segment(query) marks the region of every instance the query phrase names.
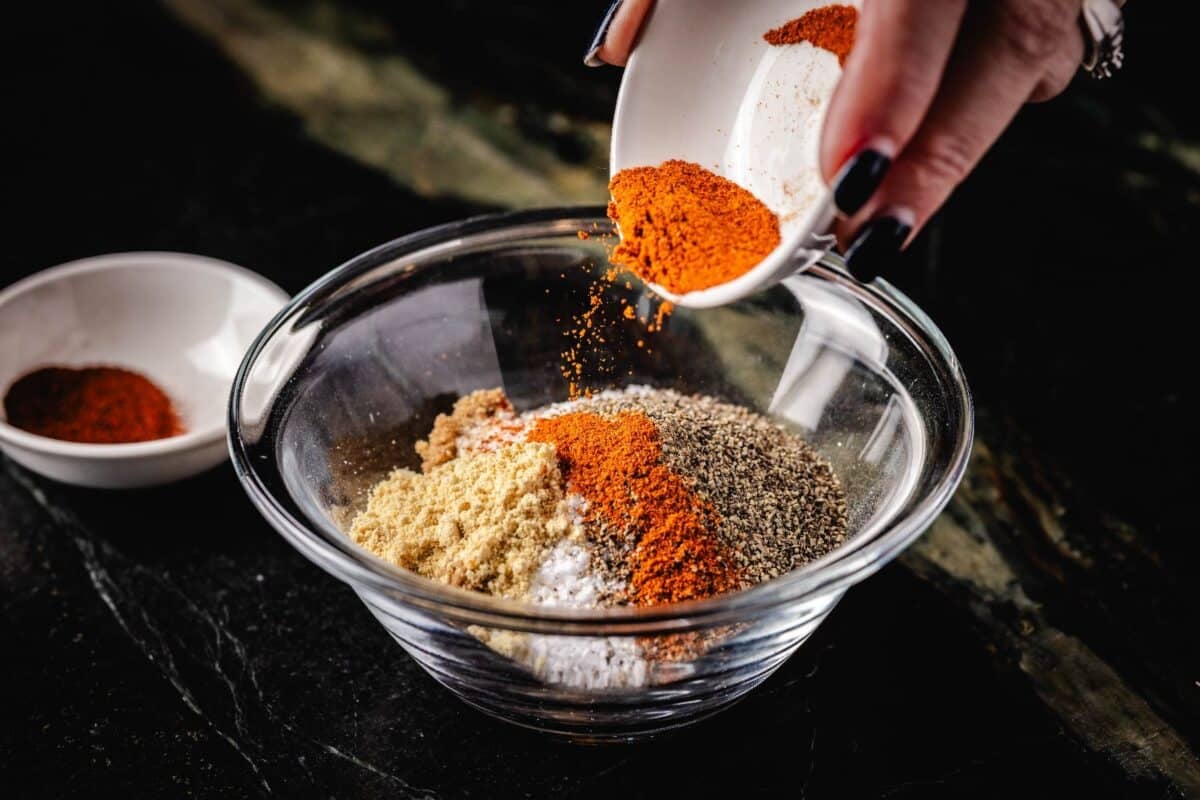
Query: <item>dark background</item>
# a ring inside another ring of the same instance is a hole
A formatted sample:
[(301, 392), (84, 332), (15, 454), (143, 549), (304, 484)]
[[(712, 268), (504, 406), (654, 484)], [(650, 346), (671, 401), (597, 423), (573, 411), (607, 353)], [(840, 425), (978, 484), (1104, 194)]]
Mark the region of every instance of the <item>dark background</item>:
[[(455, 796), (758, 793), (840, 797), (1021, 796), (1184, 797), (1200, 791), (1200, 658), (1197, 654), (1196, 526), (1192, 517), (1195, 443), (1192, 322), (1200, 198), (1200, 133), (1186, 4), (1133, 0), (1128, 6), (1127, 68), (1109, 83), (1080, 80), (1058, 101), (1028, 109), (902, 261), (893, 278), (929, 311), (959, 353), (978, 399), (981, 444), (969, 478), (935, 534), (998, 557), (1012, 577), (997, 584), (982, 566), (950, 563), (919, 547), (848, 596), (826, 625), (769, 683), (729, 713), (661, 741), (621, 748), (577, 749), (497, 724), (466, 708), (417, 670), (343, 587), (301, 560), (252, 511), (228, 467), (175, 487), (114, 497), (48, 485), (5, 461), (0, 485), (0, 775), (15, 796), (134, 795)], [(407, 168), (363, 158), (365, 138), (388, 135), (391, 105), (340, 105), (354, 75), (336, 73), (324, 90), (298, 98), (270, 78), (313, 69), (302, 56), (328, 45), (368, 70), (397, 55), (446, 94), (432, 115), (462, 122), (527, 170), (584, 169), (603, 187), (605, 138), (620, 72), (582, 68), (580, 57), (603, 3), (414, 3), (179, 0), (166, 5), (132, 2), (28, 6), (0, 25), (5, 113), (0, 136), (5, 213), (0, 285), (63, 261), (111, 251), (165, 249), (203, 253), (257, 269), (292, 293), (369, 246), (432, 224), (514, 204), (499, 190), (431, 189)], [(273, 61), (239, 60), (238, 36), (291, 42)]]

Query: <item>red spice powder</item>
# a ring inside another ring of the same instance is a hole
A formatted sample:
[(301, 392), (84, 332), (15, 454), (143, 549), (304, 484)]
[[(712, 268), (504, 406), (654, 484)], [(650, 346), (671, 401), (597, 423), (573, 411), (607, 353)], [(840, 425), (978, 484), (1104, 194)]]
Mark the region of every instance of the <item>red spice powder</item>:
[(621, 532), (632, 526), (640, 537), (630, 557), (631, 568), (630, 599), (637, 606), (704, 598), (739, 587), (739, 575), (712, 532), (720, 520), (714, 509), (662, 462), (662, 447), (657, 428), (647, 415), (625, 411), (609, 419), (592, 412), (576, 412), (538, 420), (527, 440), (552, 443), (556, 448), (569, 486), (589, 501), (589, 513)]
[(612, 279), (600, 278), (589, 283), (586, 308), (572, 317), (562, 333), (568, 340), (568, 345), (560, 354), (560, 372), (568, 382), (569, 395), (571, 399), (588, 396), (592, 393), (588, 382), (592, 378), (611, 374), (616, 366), (612, 353), (607, 349), (604, 332), (613, 326), (610, 317), (611, 307), (605, 301), (604, 281)]
[(10, 387), (3, 401), (8, 424), (32, 433), (61, 440), (85, 443), (130, 443), (165, 438), (182, 433), (184, 428), (170, 400), (164, 392), (147, 378), (135, 372), (115, 367), (66, 368), (45, 367), (23, 376)]
[[(610, 342), (619, 342), (627, 335), (630, 323), (643, 325), (647, 335), (662, 332), (674, 305), (651, 294), (647, 297), (648, 311), (646, 318), (639, 317), (637, 311), (627, 298), (618, 296), (615, 304), (609, 296), (621, 285), (627, 290), (634, 288), (618, 268), (610, 266), (598, 275), (590, 275), (586, 288), (586, 305), (567, 319), (557, 319), (567, 343), (560, 353), (560, 373), (568, 383), (569, 399), (591, 396), (595, 387), (609, 386), (609, 377), (627, 366), (629, 375), (634, 374), (632, 366), (622, 361), (619, 350), (610, 346)], [(645, 341), (638, 338), (636, 346), (645, 350)], [(583, 269), (590, 273), (593, 267), (586, 264)]]
[(678, 294), (702, 290), (728, 282), (755, 267), (779, 245), (781, 239), (779, 218), (749, 190), (697, 164), (675, 159), (654, 167), (635, 167), (619, 171), (610, 181), (611, 201), (607, 215), (617, 223), (623, 238), (612, 254), (611, 261), (634, 272), (643, 279)]
[(812, 10), (802, 16), (764, 34), (764, 39), (771, 45), (785, 45), (807, 42), (833, 53), (838, 57), (839, 64), (843, 65), (853, 46), (859, 10), (849, 5), (831, 5)]

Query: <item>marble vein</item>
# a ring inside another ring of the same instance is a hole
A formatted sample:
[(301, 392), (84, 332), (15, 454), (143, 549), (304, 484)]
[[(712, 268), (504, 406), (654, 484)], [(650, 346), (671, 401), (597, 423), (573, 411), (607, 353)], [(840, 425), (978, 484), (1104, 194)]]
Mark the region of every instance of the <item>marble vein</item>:
[(386, 36), (386, 25), (372, 18), (362, 19), (345, 7), (331, 2), (316, 3), (327, 26), (307, 26), (262, 2), (243, 0), (166, 0), (166, 5), (183, 22), (213, 41), (253, 81), (265, 97), (300, 116), (312, 138), (383, 172), (423, 196), (452, 196), (489, 205), (519, 207), (606, 201), (608, 125), (558, 116), (559, 121), (595, 142), (590, 163), (574, 164), (564, 161), (550, 148), (531, 142), (499, 105), (489, 113), (478, 108), (464, 108), (446, 89), (427, 77), (395, 49), (374, 48), (375, 53), (339, 39), (339, 31), (371, 29), (378, 36)]
[[(310, 737), (279, 716), (265, 696), (253, 664), (241, 639), (210, 611), (202, 608), (168, 578), (133, 562), (107, 543), (96, 539), (74, 515), (52, 501), (29, 476), (10, 466), (9, 473), (52, 518), (69, 532), (93, 589), (122, 631), (149, 662), (153, 664), (189, 710), (198, 717), (245, 762), (266, 794), (275, 793), (266, 766), (271, 760), (251, 728), (243, 694), (247, 685), (269, 724), (276, 725), (328, 755), (390, 782), (398, 795), (408, 800), (439, 800), (434, 792), (414, 786), (402, 778), (338, 746)], [(108, 564), (117, 563), (125, 575), (151, 581), (155, 590), (168, 593), (209, 633), (201, 640), (208, 645), (206, 653), (191, 652), (182, 641), (173, 646), (139, 598), (115, 578)], [(184, 678), (174, 654), (177, 648), (209, 670), (228, 691), (232, 712), (232, 725), (219, 722)], [(244, 682), (228, 672), (222, 661), (227, 654), (235, 661), (244, 676)], [(302, 760), (301, 767), (311, 776), (311, 769)]]
[[(1121, 674), (1078, 638), (1056, 628), (1047, 618), (1040, 603), (1029, 597), (1015, 565), (994, 542), (995, 504), (1003, 495), (988, 476), (995, 475), (993, 457), (984, 444), (978, 446), (972, 471), (950, 508), (901, 559), (913, 570), (961, 599), (986, 634), (1015, 655), (1016, 664), (1042, 702), (1058, 716), (1064, 726), (1086, 747), (1113, 760), (1133, 778), (1163, 780), (1185, 796), (1200, 795), (1200, 762), (1184, 738), (1126, 683)], [(1080, 560), (1076, 550), (1061, 546), (1067, 539), (1067, 532), (1043, 532), (1069, 559)], [(1029, 490), (1015, 493), (1025, 502), (1036, 502), (1036, 494)], [(1048, 513), (1043, 509), (1030, 517), (1040, 520)]]
[(90, 541), (77, 535), (73, 539), (80, 552), (83, 564), (99, 596), (118, 624), (147, 659), (155, 664), (186, 705), (198, 716), (246, 762), (268, 794), (272, 793), (271, 785), (263, 773), (256, 759), (251, 756), (237, 739), (221, 727), (202, 709), (192, 692), (184, 683), (176, 666), (171, 650), (145, 611), (135, 603), (131, 603), (142, 619), (146, 630), (157, 639), (157, 648), (146, 638), (135, 633), (118, 604), (117, 600), (122, 594), (97, 556), (95, 545)]

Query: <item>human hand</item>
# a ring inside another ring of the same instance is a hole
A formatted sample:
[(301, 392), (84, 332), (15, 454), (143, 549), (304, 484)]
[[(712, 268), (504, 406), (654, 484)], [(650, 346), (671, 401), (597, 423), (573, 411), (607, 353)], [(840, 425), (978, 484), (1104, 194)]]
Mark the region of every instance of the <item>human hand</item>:
[[(1084, 55), (1084, 40), (1079, 27), (1082, 0), (866, 0), (857, 27), (856, 40), (827, 114), (820, 149), (821, 168), (841, 215), (837, 228), (852, 272), (868, 280), (912, 238), (967, 176), (1025, 103), (1041, 101), (1058, 95), (1071, 81)], [(620, 0), (612, 5), (584, 61), (624, 65), (654, 0)]]

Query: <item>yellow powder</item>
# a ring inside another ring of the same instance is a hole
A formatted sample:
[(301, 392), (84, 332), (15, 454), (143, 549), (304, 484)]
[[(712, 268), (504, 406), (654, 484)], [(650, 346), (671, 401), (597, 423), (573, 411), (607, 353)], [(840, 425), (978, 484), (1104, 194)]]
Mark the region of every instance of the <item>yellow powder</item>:
[(422, 470), (427, 473), (434, 467), (452, 460), (457, 456), (457, 439), (466, 430), (496, 416), (499, 412), (512, 410), (502, 388), (476, 391), (458, 399), (450, 415), (438, 414), (428, 439), (416, 443), (416, 451), (422, 458)]
[(420, 473), (398, 469), (373, 489), (366, 509), (355, 518), (350, 533), (352, 540), (382, 558), (430, 578), (461, 587), (509, 597), (523, 596), (547, 549), (566, 536), (579, 537), (581, 533), (570, 521), (565, 499), (564, 484), (554, 446), (544, 443), (509, 444), (495, 451), (465, 454)]

